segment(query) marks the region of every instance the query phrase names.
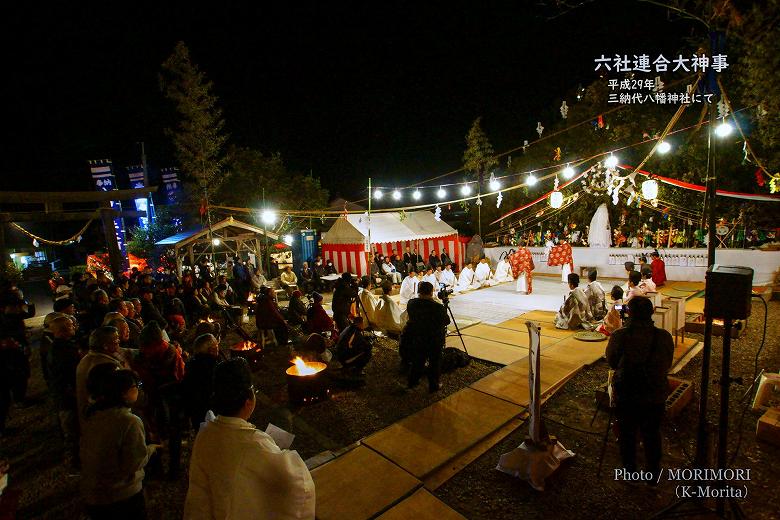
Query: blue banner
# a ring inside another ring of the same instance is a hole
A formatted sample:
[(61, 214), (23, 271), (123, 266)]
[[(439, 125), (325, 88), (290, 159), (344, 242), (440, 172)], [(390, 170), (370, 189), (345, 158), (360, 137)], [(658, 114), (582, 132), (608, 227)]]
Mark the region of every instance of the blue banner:
[[(118, 189), (116, 183), (111, 160), (107, 160), (88, 161), (92, 177), (95, 182), (97, 191), (112, 191)], [(123, 268), (127, 269), (128, 263), (125, 240), (125, 233), (124, 222), (121, 217), (116, 217), (114, 221), (115, 232), (121, 256), (123, 260)], [(121, 201), (111, 201), (111, 206), (115, 211), (122, 212)]]

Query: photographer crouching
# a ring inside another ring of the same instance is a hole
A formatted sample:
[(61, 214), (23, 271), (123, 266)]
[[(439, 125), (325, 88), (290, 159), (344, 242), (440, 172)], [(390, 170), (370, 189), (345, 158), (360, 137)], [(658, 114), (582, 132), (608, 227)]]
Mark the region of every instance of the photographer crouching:
[(433, 293), (434, 287), (430, 282), (421, 282), (418, 286), (418, 297), (410, 300), (407, 306), (408, 321), (403, 332), (402, 344), (399, 348), (402, 358), (402, 363), (409, 365), (409, 374), (408, 385), (410, 389), (416, 387), (425, 371), (426, 361), (428, 365), (427, 374), (430, 392), (436, 392), (440, 387), (439, 379), (441, 369), (440, 365), (442, 351), (445, 345), (446, 333), (446, 328), (450, 321), (445, 306), (435, 301)]
[(348, 327), (350, 322), (351, 307), (357, 297), (358, 289), (357, 284), (350, 273), (343, 273), (335, 285), (332, 300), (333, 319), (337, 326), (339, 331), (342, 331)]

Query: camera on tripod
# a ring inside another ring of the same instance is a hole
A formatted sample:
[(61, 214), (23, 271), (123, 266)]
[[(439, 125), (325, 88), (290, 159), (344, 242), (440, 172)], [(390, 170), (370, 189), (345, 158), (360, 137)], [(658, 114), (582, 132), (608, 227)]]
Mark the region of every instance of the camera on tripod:
[(449, 295), (453, 293), (455, 291), (452, 289), (447, 289), (445, 283), (439, 282), (440, 288), (437, 294), (438, 299), (439, 299), (443, 302), (448, 302), (448, 299)]

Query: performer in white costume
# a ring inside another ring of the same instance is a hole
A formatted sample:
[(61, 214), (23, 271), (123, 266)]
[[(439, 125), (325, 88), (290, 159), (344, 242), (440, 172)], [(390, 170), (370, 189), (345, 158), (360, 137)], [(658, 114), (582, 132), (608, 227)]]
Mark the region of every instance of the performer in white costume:
[(375, 323), (375, 316), (376, 308), (379, 302), (379, 298), (372, 293), (371, 290), (372, 285), (369, 277), (364, 276), (361, 280), (358, 292), (359, 298), (364, 312), (361, 313), (367, 321), (363, 323), (374, 325)]
[(611, 247), (612, 243), (612, 234), (609, 219), (608, 209), (606, 203), (602, 203), (597, 209), (590, 223), (588, 236), (587, 238), (589, 247), (593, 247), (604, 248)]
[(495, 272), (494, 276), (494, 280), (498, 283), (509, 282), (514, 280), (511, 273), (511, 266), (506, 258), (502, 258), (498, 263)]
[(465, 267), (461, 271), (458, 277), (457, 284), (455, 288), (455, 292), (464, 292), (470, 290), (479, 288), (480, 284), (475, 282), (475, 274), (471, 263), (467, 263)]
[(400, 298), (399, 302), (404, 305), (408, 303), (409, 300), (417, 297), (417, 288), (419, 281), (416, 275), (414, 268), (402, 282), (399, 291)]
[(480, 287), (489, 287), (497, 284), (497, 282), (493, 279), (493, 274), (486, 258), (482, 258), (478, 264), (475, 270), (474, 275), (475, 282), (478, 283)]
[[(405, 318), (398, 304), (393, 301), (390, 296), (392, 289), (392, 285), (388, 282), (382, 285), (383, 295), (378, 303), (375, 313), (376, 327), (387, 333), (397, 335), (401, 332), (405, 324)], [(416, 295), (416, 285), (415, 287), (415, 297)]]
[(453, 273), (451, 264), (447, 264), (444, 269), (441, 273), (439, 278), (439, 282), (444, 283), (447, 289), (450, 290), (454, 289), (456, 284), (456, 278), (454, 273)]

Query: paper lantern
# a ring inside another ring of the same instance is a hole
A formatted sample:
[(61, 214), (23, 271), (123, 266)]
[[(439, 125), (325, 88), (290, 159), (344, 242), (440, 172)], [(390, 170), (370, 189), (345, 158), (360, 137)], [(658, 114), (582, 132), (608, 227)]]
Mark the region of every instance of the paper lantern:
[(556, 209), (561, 207), (563, 202), (563, 194), (559, 191), (554, 191), (550, 194), (549, 203), (551, 207)]
[(652, 200), (657, 198), (658, 194), (658, 184), (656, 180), (652, 179), (648, 179), (642, 183), (641, 187), (642, 191), (642, 194), (645, 199)]

